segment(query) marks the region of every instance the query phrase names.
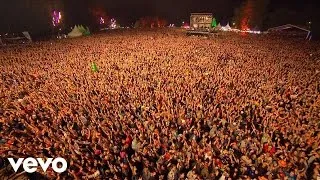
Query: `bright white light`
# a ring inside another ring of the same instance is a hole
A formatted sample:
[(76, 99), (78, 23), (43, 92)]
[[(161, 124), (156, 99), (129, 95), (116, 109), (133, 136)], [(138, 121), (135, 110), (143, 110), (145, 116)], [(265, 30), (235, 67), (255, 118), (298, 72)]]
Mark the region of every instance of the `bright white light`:
[(115, 29), (116, 27), (116, 20), (113, 18), (111, 19), (110, 28)]
[(105, 22), (104, 18), (102, 17), (100, 17), (100, 24), (104, 24)]
[(254, 31), (249, 29), (247, 30), (246, 30), (232, 29), (235, 31), (236, 31), (240, 32), (238, 31), (243, 32), (254, 34), (261, 34), (261, 31)]

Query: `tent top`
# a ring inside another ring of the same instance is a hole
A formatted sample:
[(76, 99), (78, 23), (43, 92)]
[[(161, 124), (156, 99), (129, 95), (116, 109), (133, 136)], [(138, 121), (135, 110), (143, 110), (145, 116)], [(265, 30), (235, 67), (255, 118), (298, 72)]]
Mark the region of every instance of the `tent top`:
[(68, 32), (68, 36), (71, 37), (78, 37), (83, 35), (79, 28), (76, 26), (75, 26), (69, 34)]
[(294, 28), (302, 30), (308, 32), (310, 32), (310, 30), (304, 28), (294, 25), (290, 24), (286, 24), (286, 25), (279, 26), (267, 29), (269, 30), (267, 31), (278, 31), (287, 29)]

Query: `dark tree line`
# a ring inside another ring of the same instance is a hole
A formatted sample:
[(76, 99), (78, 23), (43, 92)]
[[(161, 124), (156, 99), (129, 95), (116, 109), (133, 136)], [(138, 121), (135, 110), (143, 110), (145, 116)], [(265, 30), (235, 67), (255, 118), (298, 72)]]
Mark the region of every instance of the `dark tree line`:
[(301, 2), (295, 1), (284, 1), (281, 3), (275, 0), (244, 0), (241, 5), (237, 8), (235, 8), (234, 16), (233, 20), (238, 28), (242, 28), (243, 29), (248, 28), (252, 29), (257, 28), (261, 30), (265, 30), (271, 27), (279, 26), (285, 24), (293, 24), (301, 26), (307, 28), (314, 29), (314, 31), (318, 31), (319, 29), (317, 22), (319, 18), (319, 10), (316, 4), (312, 3), (312, 1), (306, 1), (302, 4)]

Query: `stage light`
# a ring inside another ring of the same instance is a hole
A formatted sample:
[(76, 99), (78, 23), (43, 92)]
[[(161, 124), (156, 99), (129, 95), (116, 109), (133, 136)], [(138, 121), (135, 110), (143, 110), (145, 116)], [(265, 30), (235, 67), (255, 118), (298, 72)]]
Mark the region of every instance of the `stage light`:
[(59, 11), (54, 10), (52, 14), (52, 23), (54, 27), (59, 25), (61, 22), (62, 17), (62, 13)]
[(115, 29), (117, 25), (116, 24), (116, 20), (113, 18), (111, 19), (110, 28)]
[(105, 21), (103, 17), (100, 17), (100, 22), (99, 20), (100, 24), (100, 25), (105, 23)]

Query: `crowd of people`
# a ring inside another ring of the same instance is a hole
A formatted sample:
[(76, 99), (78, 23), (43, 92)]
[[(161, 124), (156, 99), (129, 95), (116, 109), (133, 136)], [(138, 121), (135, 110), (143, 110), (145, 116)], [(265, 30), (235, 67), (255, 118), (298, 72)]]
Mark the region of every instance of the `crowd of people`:
[[(172, 30), (138, 31), (130, 30), (65, 40), (41, 42), (26, 46), (0, 48), (0, 158), (0, 168), (6, 167), (8, 157), (18, 158), (35, 157), (49, 158), (64, 157), (68, 163), (67, 171), (60, 174), (54, 173), (50, 167), (44, 173), (38, 168), (39, 173), (50, 179), (170, 179), (260, 179), (316, 179), (320, 177), (320, 75), (320, 47), (309, 42), (298, 42), (260, 35), (247, 35), (229, 34), (214, 38), (188, 37), (182, 32)], [(92, 72), (91, 63), (96, 63), (97, 70)]]

